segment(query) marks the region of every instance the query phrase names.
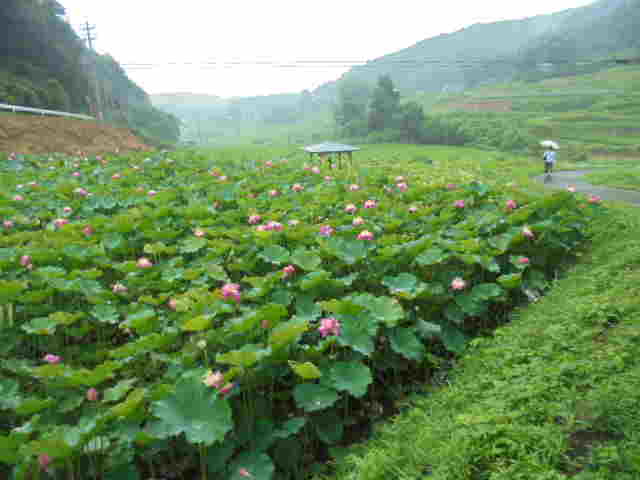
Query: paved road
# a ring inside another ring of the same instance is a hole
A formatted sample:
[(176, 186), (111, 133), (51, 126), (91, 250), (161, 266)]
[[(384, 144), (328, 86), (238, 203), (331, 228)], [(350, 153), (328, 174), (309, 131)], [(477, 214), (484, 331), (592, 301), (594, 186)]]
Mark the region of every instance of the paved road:
[(550, 181), (543, 175), (534, 178), (543, 183), (550, 188), (561, 189), (565, 189), (570, 186), (574, 186), (577, 192), (596, 195), (600, 196), (603, 200), (622, 201), (634, 204), (640, 206), (640, 192), (636, 191), (624, 190), (593, 185), (587, 182), (583, 177), (591, 171), (585, 170), (583, 171), (563, 171), (553, 173), (552, 178)]

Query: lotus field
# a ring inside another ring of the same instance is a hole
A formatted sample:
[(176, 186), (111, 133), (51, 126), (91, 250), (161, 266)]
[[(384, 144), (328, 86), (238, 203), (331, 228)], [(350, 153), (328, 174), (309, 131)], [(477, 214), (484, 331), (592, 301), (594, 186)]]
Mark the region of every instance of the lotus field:
[(305, 163), (303, 159), (224, 160), (212, 153), (174, 152), (97, 157), (9, 157), (0, 168), (0, 478), (133, 480), (146, 478), (299, 479), (319, 470), (343, 445), (360, 437), (410, 385), (422, 385), (445, 360), (462, 351), (469, 339), (496, 325), (515, 304), (538, 297), (556, 271), (585, 239), (585, 225), (604, 208), (594, 199), (585, 199), (570, 192), (535, 197), (514, 186), (496, 187), (471, 178), (432, 176), (428, 167), (372, 162), (357, 170)]

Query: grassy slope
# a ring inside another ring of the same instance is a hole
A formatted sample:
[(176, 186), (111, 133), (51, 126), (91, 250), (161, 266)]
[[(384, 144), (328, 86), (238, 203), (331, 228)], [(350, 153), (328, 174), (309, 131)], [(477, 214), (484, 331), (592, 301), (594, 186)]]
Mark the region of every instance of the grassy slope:
[(355, 448), (339, 464), (335, 480), (420, 479), (562, 479), (572, 476), (576, 479), (640, 479), (640, 364), (640, 302), (637, 296), (637, 286), (640, 279), (640, 217), (636, 208), (619, 207), (594, 225), (593, 249), (564, 278), (556, 282), (548, 296), (514, 313), (512, 323), (497, 330), (494, 338), (479, 340), (456, 367), (450, 385), (411, 399), (411, 409), (379, 428), (371, 441)]

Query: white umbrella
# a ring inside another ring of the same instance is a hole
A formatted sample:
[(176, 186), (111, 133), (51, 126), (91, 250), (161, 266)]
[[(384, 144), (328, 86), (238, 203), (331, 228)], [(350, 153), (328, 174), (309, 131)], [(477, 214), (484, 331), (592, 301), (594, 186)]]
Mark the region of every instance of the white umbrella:
[(555, 141), (549, 140), (545, 140), (540, 142), (540, 145), (544, 147), (548, 147), (554, 149), (559, 149), (559, 145)]

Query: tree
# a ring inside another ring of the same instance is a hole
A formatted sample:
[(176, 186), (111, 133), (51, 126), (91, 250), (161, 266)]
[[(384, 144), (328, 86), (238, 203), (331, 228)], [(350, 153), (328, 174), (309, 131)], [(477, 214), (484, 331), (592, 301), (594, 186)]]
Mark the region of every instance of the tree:
[(424, 135), (425, 125), (425, 117), (423, 109), (418, 103), (412, 101), (402, 106), (402, 110), (401, 127), (403, 136), (408, 143), (421, 143)]
[(366, 135), (367, 123), (367, 105), (369, 101), (370, 89), (369, 84), (355, 80), (346, 79), (341, 81), (338, 87), (338, 102), (334, 112), (334, 116), (337, 124), (342, 133), (348, 136), (355, 136)]
[(401, 113), (400, 104), (400, 94), (394, 86), (392, 79), (389, 75), (383, 75), (378, 78), (377, 85), (373, 93), (369, 111), (368, 126), (370, 131), (379, 131), (389, 129), (398, 128)]

